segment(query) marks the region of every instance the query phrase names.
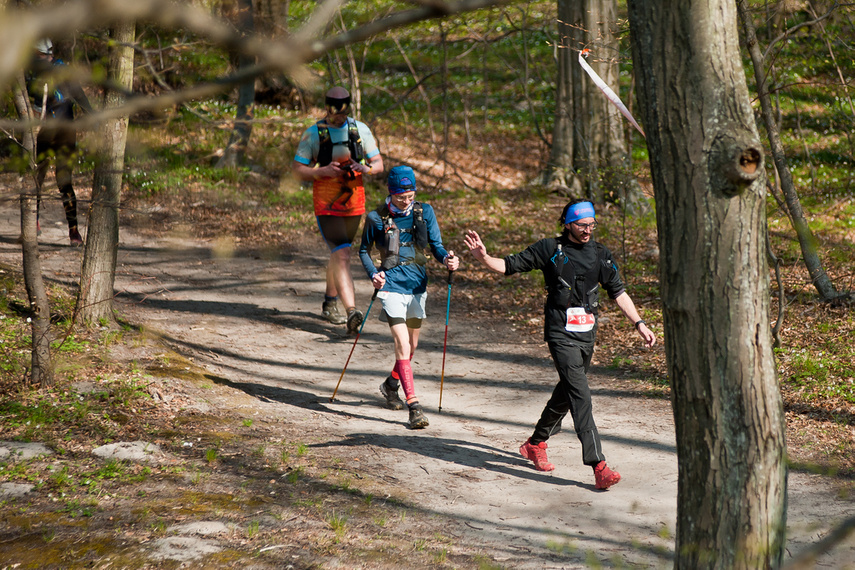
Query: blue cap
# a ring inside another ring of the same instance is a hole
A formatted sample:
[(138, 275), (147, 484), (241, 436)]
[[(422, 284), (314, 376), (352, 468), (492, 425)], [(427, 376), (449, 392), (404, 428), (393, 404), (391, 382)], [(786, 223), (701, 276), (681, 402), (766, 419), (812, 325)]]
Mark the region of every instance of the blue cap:
[(416, 181), (414, 172), (411, 167), (404, 165), (394, 167), (390, 170), (387, 181), (388, 190), (390, 194), (396, 194), (413, 191), (416, 191)]
[(592, 217), (595, 218), (595, 212), (593, 204), (590, 202), (585, 201), (574, 204), (568, 207), (564, 223), (567, 224), (575, 222), (581, 219)]

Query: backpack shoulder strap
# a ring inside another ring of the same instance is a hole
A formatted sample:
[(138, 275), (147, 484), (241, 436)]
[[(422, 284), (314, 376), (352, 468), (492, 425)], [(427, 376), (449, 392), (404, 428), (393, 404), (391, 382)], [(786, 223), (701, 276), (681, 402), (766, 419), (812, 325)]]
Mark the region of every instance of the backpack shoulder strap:
[(359, 132), (358, 126), (356, 121), (350, 118), (347, 118), (348, 132), (348, 146), (350, 150), (352, 159), (356, 162), (362, 163), (364, 158), (364, 150)]
[(385, 201), (379, 205), (375, 210), (382, 220), (388, 219), (391, 215), (388, 206)]
[(424, 213), (423, 204), (417, 201), (413, 205), (413, 240), (418, 248), (423, 249), (427, 247), (429, 243), (427, 225), (424, 219)]
[(330, 141), (329, 129), (327, 124), (325, 120), (321, 120), (316, 123), (316, 125), (318, 132), (320, 145)]
[(554, 241), (553, 254), (550, 260), (552, 266), (558, 283), (567, 289), (572, 293), (575, 280), (575, 269), (572, 263), (568, 263), (568, 259), (564, 253), (560, 239), (556, 238), (546, 238)]
[[(546, 238), (547, 242), (547, 250), (552, 250), (552, 255), (549, 260), (554, 264), (558, 263), (560, 258), (564, 258), (562, 246), (559, 239), (555, 238)], [(549, 245), (550, 240), (552, 243), (551, 248)]]
[(316, 123), (317, 131), (318, 129), (319, 145), (318, 155), (316, 161), (321, 166), (326, 166), (332, 162), (332, 144), (328, 126), (325, 120), (321, 120)]

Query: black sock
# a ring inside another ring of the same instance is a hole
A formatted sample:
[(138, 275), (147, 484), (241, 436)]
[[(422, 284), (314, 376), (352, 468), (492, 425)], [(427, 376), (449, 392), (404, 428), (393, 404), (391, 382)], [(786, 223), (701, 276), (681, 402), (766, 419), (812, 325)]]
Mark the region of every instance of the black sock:
[(399, 387), (399, 381), (392, 376), (390, 374), (385, 381), (386, 386), (392, 390), (397, 391)]

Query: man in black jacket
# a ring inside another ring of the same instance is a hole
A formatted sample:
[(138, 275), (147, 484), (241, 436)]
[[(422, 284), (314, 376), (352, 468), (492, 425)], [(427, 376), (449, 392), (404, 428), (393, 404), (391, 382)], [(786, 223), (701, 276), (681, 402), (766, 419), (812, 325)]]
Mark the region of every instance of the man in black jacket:
[(535, 270), (542, 270), (548, 292), (544, 310), (544, 339), (547, 343), (560, 378), (530, 438), (520, 448), (521, 455), (534, 462), (535, 468), (542, 471), (552, 471), (555, 467), (546, 459), (547, 439), (558, 430), (568, 410), (573, 418), (575, 430), (582, 446), (583, 463), (593, 467), (597, 489), (606, 489), (620, 481), (620, 474), (608, 468), (601, 447), (601, 441), (593, 418), (591, 397), (587, 374), (593, 353), (597, 325), (598, 293), (601, 286), (633, 324), (648, 348), (655, 343), (655, 336), (640, 317), (633, 302), (627, 293), (608, 249), (593, 240), (592, 233), (597, 224), (593, 204), (585, 200), (566, 204), (560, 220), (564, 228), (561, 237), (542, 239), (519, 253), (501, 258), (490, 257), (478, 233), (469, 229), (464, 240), (474, 257), (491, 270), (508, 275)]

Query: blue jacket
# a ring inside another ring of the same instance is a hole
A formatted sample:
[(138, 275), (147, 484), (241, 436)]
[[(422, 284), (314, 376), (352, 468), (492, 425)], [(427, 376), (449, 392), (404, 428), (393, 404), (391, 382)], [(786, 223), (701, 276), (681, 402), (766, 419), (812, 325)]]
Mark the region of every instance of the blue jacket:
[[(418, 294), (426, 291), (427, 281), (427, 274), (424, 266), (414, 262), (416, 251), (412, 233), (401, 231), (400, 236), (401, 241), (400, 258), (403, 263), (386, 271), (386, 282), (381, 290), (406, 294)], [(371, 256), (372, 248), (385, 249), (385, 238), (382, 219), (376, 209), (367, 214), (359, 251), (360, 259), (370, 279), (380, 271)], [(423, 215), (427, 228), (429, 247), (434, 258), (442, 264), (448, 254), (442, 243), (441, 233), (433, 208), (428, 204), (422, 203)], [(401, 230), (412, 229), (414, 220), (411, 208), (409, 214), (393, 217), (394, 223)]]

